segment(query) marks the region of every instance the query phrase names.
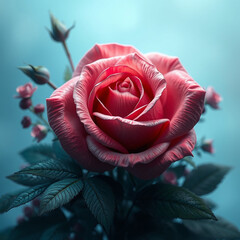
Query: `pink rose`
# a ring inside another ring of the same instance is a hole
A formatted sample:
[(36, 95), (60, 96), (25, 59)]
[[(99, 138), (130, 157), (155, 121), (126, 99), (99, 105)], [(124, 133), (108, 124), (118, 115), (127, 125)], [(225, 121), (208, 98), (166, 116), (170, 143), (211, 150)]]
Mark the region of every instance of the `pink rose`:
[(35, 92), (37, 88), (35, 87), (34, 89), (31, 83), (26, 83), (25, 85), (19, 86), (16, 90), (19, 95), (15, 97), (20, 98), (28, 98), (32, 97), (33, 93)]
[(44, 126), (39, 124), (37, 125), (36, 125), (32, 128), (31, 135), (33, 137), (38, 141), (36, 142), (39, 142), (46, 137), (47, 133), (47, 128)]
[(114, 44), (96, 45), (82, 58), (73, 74), (73, 78), (56, 90), (47, 101), (48, 117), (50, 125), (58, 137), (64, 149), (86, 169), (100, 172), (112, 169), (116, 167), (123, 167), (136, 176), (143, 179), (150, 179), (158, 176), (174, 162), (188, 155), (192, 155), (192, 151), (196, 142), (196, 137), (193, 128), (199, 119), (203, 108), (205, 92), (188, 74), (177, 58), (157, 53), (142, 54), (133, 47)]
[(219, 106), (218, 105), (221, 100), (222, 102), (222, 100), (221, 96), (217, 93), (215, 91), (213, 87), (208, 87), (206, 91), (205, 99), (205, 103), (209, 105), (213, 108), (215, 109), (219, 109)]

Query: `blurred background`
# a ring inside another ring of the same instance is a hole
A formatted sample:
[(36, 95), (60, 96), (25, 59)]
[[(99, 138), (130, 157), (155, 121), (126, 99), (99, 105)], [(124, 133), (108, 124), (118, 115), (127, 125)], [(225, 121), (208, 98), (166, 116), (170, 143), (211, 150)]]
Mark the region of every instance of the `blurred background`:
[[(0, 104), (0, 195), (16, 190), (19, 186), (6, 179), (6, 176), (18, 170), (23, 163), (18, 152), (33, 143), (29, 129), (22, 129), (20, 122), (23, 116), (30, 114), (18, 107), (19, 101), (13, 98), (16, 93), (16, 87), (30, 81), (15, 67), (29, 63), (35, 65), (44, 65), (50, 70), (52, 82), (59, 86), (63, 83), (63, 76), (65, 68), (68, 62), (61, 44), (52, 41), (44, 27), (50, 27), (49, 10), (69, 27), (75, 22), (76, 26), (72, 31), (67, 41), (75, 66), (83, 55), (96, 43), (107, 43), (116, 42), (134, 46), (144, 53), (155, 51), (179, 57), (183, 65), (197, 82), (204, 87), (211, 86), (224, 98), (219, 110), (208, 109), (204, 117), (205, 121), (196, 127), (198, 139), (204, 136), (214, 139), (215, 155), (205, 154), (201, 157), (196, 156), (194, 161), (198, 164), (209, 162), (225, 165), (232, 166), (232, 170), (220, 185), (216, 191), (208, 196), (217, 203), (218, 207), (215, 213), (234, 223), (240, 228), (240, 193), (239, 189), (240, 179), (239, 138), (240, 130), (239, 125), (240, 113), (239, 109), (240, 99), (240, 76), (239, 72), (240, 58), (240, 1), (236, 0), (229, 1), (225, 0), (188, 0), (148, 1), (134, 0), (130, 1), (94, 0), (83, 1), (75, 0), (67, 1), (47, 0), (37, 1), (19, 0), (12, 1), (0, 0), (0, 86), (1, 91)], [(23, 213), (21, 207), (0, 216), (0, 229), (16, 224), (16, 218)], [(45, 98), (49, 97), (52, 91), (49, 86), (38, 86), (37, 92), (33, 98), (34, 104), (45, 103)], [(49, 138), (42, 142), (49, 142)]]

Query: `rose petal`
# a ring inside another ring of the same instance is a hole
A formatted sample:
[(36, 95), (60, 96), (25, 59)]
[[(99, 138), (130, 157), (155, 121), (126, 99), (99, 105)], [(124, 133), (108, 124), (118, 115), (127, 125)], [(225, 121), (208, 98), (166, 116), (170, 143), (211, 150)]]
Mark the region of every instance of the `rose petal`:
[(106, 115), (96, 112), (92, 113), (96, 118), (96, 122), (101, 129), (114, 139), (121, 143), (124, 147), (130, 151), (135, 152), (139, 151), (143, 148), (148, 147), (156, 138), (156, 137), (160, 135), (161, 130), (166, 128), (169, 123), (169, 119), (164, 119), (152, 121), (140, 122), (134, 121), (119, 117)]
[[(157, 158), (149, 163), (145, 164), (144, 163), (140, 163), (136, 165), (133, 166), (135, 167), (128, 167), (128, 171), (130, 172), (137, 177), (145, 180), (154, 178), (160, 176), (160, 174), (166, 170), (171, 164), (172, 163), (186, 156), (192, 155), (192, 152), (196, 143), (196, 138), (195, 131), (191, 130), (189, 133), (178, 139), (172, 142), (171, 141), (171, 145), (167, 151), (161, 155), (158, 155)], [(89, 142), (87, 138), (87, 140), (89, 146)], [(92, 151), (91, 148), (90, 151)]]
[(166, 82), (162, 74), (157, 70), (155, 66), (144, 60), (142, 57), (135, 53), (133, 53), (121, 58), (116, 64), (117, 65), (124, 65), (129, 66), (139, 73), (141, 76), (140, 78), (142, 82), (144, 90), (147, 94), (152, 100), (151, 101), (141, 114), (135, 119), (134, 120), (144, 121), (163, 118), (164, 114), (161, 103), (159, 100), (162, 94), (162, 93), (166, 87)]
[(107, 69), (115, 63), (120, 58), (111, 58), (107, 59), (99, 60), (89, 65), (85, 66), (75, 86), (73, 94), (74, 101), (76, 105), (76, 110), (81, 122), (84, 124), (85, 129), (89, 135), (94, 136), (98, 141), (104, 145), (117, 151), (127, 153), (127, 150), (119, 143), (110, 137), (99, 128), (93, 121), (88, 108), (88, 101), (89, 95), (95, 84), (98, 77), (103, 70)]
[(73, 74), (73, 77), (80, 75), (81, 72), (84, 66), (100, 59), (109, 58), (119, 56), (124, 56), (128, 54), (136, 52), (139, 53), (140, 56), (141, 54), (138, 50), (131, 46), (128, 46), (116, 44), (97, 44), (92, 48), (90, 49), (80, 61), (77, 66)]
[[(104, 101), (103, 102), (106, 108), (110, 111), (113, 116), (117, 116), (124, 117), (131, 113), (138, 102), (139, 99), (135, 96), (128, 92), (124, 92), (120, 93), (120, 92), (116, 90), (112, 90), (109, 86), (108, 91), (104, 90), (103, 93), (104, 97)], [(102, 99), (100, 96), (98, 97)]]
[(88, 149), (86, 142), (86, 137), (87, 135), (76, 113), (76, 108), (73, 99), (73, 89), (78, 78), (77, 77), (70, 80), (62, 86), (53, 92), (50, 98), (47, 99), (48, 119), (50, 125), (56, 134), (60, 141), (62, 146), (68, 154), (78, 161), (81, 166), (89, 170), (94, 171), (103, 171), (112, 169), (112, 167), (106, 163), (102, 163), (91, 154)]
[(113, 166), (124, 167), (134, 166), (138, 163), (144, 163), (146, 164), (150, 162), (158, 156), (165, 152), (168, 147), (171, 144), (167, 143), (163, 143), (159, 144), (139, 153), (123, 154), (122, 153), (114, 152), (111, 150), (105, 147), (96, 141), (93, 137), (89, 136), (88, 135), (87, 140), (88, 146), (93, 155), (97, 157), (100, 161), (105, 162), (106, 162), (113, 165)]
[(167, 82), (167, 87), (163, 97), (163, 104), (165, 112), (165, 117), (170, 119), (170, 124), (169, 129), (166, 136), (161, 140), (164, 142), (183, 135), (192, 129), (199, 120), (203, 109), (204, 103), (205, 90), (196, 83), (186, 72), (176, 70), (164, 75)]
[(175, 70), (177, 70), (186, 71), (182, 65), (179, 60), (179, 58), (165, 55), (164, 54), (156, 53), (147, 53), (149, 54), (145, 54), (145, 57), (150, 60), (151, 63), (155, 65), (159, 72), (160, 72), (164, 75), (169, 72)]

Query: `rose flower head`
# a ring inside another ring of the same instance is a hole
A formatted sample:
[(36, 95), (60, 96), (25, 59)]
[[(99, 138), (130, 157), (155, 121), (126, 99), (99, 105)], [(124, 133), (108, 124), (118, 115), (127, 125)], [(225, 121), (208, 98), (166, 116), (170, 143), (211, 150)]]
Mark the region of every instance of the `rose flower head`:
[(48, 69), (42, 66), (38, 66), (29, 65), (25, 66), (18, 67), (22, 72), (32, 79), (35, 83), (40, 85), (45, 84), (49, 81), (50, 77), (50, 75)]
[(25, 83), (27, 84), (17, 87), (17, 89), (16, 90), (18, 94), (16, 97), (17, 98), (31, 98), (33, 94), (36, 90), (37, 88), (35, 87), (34, 89), (31, 83)]
[(214, 152), (213, 144), (213, 140), (211, 139), (205, 139), (207, 140), (203, 140), (201, 146), (200, 146), (202, 150), (211, 154), (215, 153)]
[(36, 142), (39, 142), (46, 137), (47, 133), (47, 128), (45, 126), (38, 124), (36, 125), (32, 128), (31, 135), (33, 137), (38, 141)]
[(219, 109), (219, 102), (223, 101), (222, 100), (221, 96), (217, 93), (216, 92), (213, 87), (208, 87), (206, 90), (205, 100), (205, 104), (207, 104), (211, 107), (215, 109)]
[(186, 156), (191, 155), (196, 142), (196, 137), (193, 128), (200, 118), (204, 104), (205, 90), (196, 83), (185, 70), (178, 58), (156, 53), (143, 54), (133, 47), (116, 44), (106, 44), (102, 45), (96, 45), (86, 53), (77, 66), (73, 74), (73, 78), (56, 90), (47, 101), (48, 118), (50, 124), (66, 152), (83, 167), (91, 171), (103, 172), (118, 167), (123, 167), (136, 176), (143, 179), (150, 179), (158, 176), (174, 162)]

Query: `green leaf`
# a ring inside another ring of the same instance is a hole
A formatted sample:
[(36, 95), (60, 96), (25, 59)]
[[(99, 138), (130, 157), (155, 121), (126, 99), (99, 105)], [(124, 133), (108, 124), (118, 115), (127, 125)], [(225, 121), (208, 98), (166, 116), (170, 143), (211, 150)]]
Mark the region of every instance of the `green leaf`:
[(218, 221), (206, 220), (196, 221), (188, 220), (184, 220), (183, 223), (189, 230), (198, 235), (204, 237), (208, 238), (221, 239), (239, 239), (240, 237), (240, 231), (235, 226), (223, 219), (218, 217)]
[(21, 191), (17, 191), (13, 193), (6, 194), (1, 196), (0, 201), (0, 213), (4, 213), (4, 212), (8, 211), (11, 205), (17, 196), (23, 192), (25, 190), (19, 190)]
[(69, 66), (66, 66), (64, 74), (64, 81), (66, 82), (72, 78), (72, 72)]
[(194, 168), (196, 168), (196, 165), (192, 159), (192, 157), (189, 156), (185, 157), (181, 160), (184, 161), (190, 165)]
[(109, 232), (113, 220), (115, 208), (115, 202), (114, 195), (112, 191), (110, 186), (104, 181), (96, 177), (95, 177), (84, 180), (84, 184), (83, 193), (83, 197), (88, 207), (99, 223)]
[(59, 207), (67, 203), (80, 193), (83, 187), (83, 183), (81, 179), (71, 178), (67, 178), (69, 179), (64, 179), (60, 181), (56, 182), (49, 186), (43, 194), (41, 199), (40, 202), (40, 214), (50, 211)]
[(20, 152), (20, 154), (23, 158), (24, 160), (30, 164), (34, 164), (48, 160), (50, 158), (55, 158), (55, 156), (53, 152), (52, 146), (47, 144), (36, 144), (38, 145), (33, 145), (27, 148)]
[(48, 161), (37, 163), (39, 164), (32, 165), (23, 169), (20, 171), (8, 176), (9, 179), (20, 184), (28, 186), (33, 186), (41, 184), (48, 183), (66, 178), (76, 178), (80, 176), (81, 176), (81, 170), (79, 166), (74, 163), (70, 162), (66, 162), (54, 160), (48, 160)]
[(61, 224), (54, 225), (49, 228), (45, 230), (41, 236), (40, 240), (66, 240), (68, 236), (70, 231), (69, 226), (68, 224), (64, 223), (59, 223)]
[(0, 235), (0, 239), (3, 240), (8, 240), (11, 232), (13, 228), (11, 227), (3, 230), (1, 230)]
[(12, 208), (17, 207), (31, 201), (32, 200), (44, 192), (48, 185), (44, 184), (45, 185), (39, 185), (32, 188), (27, 189), (15, 197), (17, 198), (15, 198), (10, 206), (9, 211)]
[(204, 164), (199, 166), (190, 173), (185, 180), (185, 181), (182, 186), (188, 189), (198, 195), (202, 195), (210, 193), (215, 190), (217, 186), (223, 179), (225, 175), (229, 172), (230, 168), (225, 166), (220, 166), (212, 164)]
[(169, 218), (194, 219), (216, 219), (216, 218), (210, 209), (205, 205), (203, 200), (191, 192), (186, 189), (172, 185), (166, 184), (158, 183), (145, 188), (137, 194), (137, 199), (136, 204), (145, 212), (156, 218), (160, 217)]

